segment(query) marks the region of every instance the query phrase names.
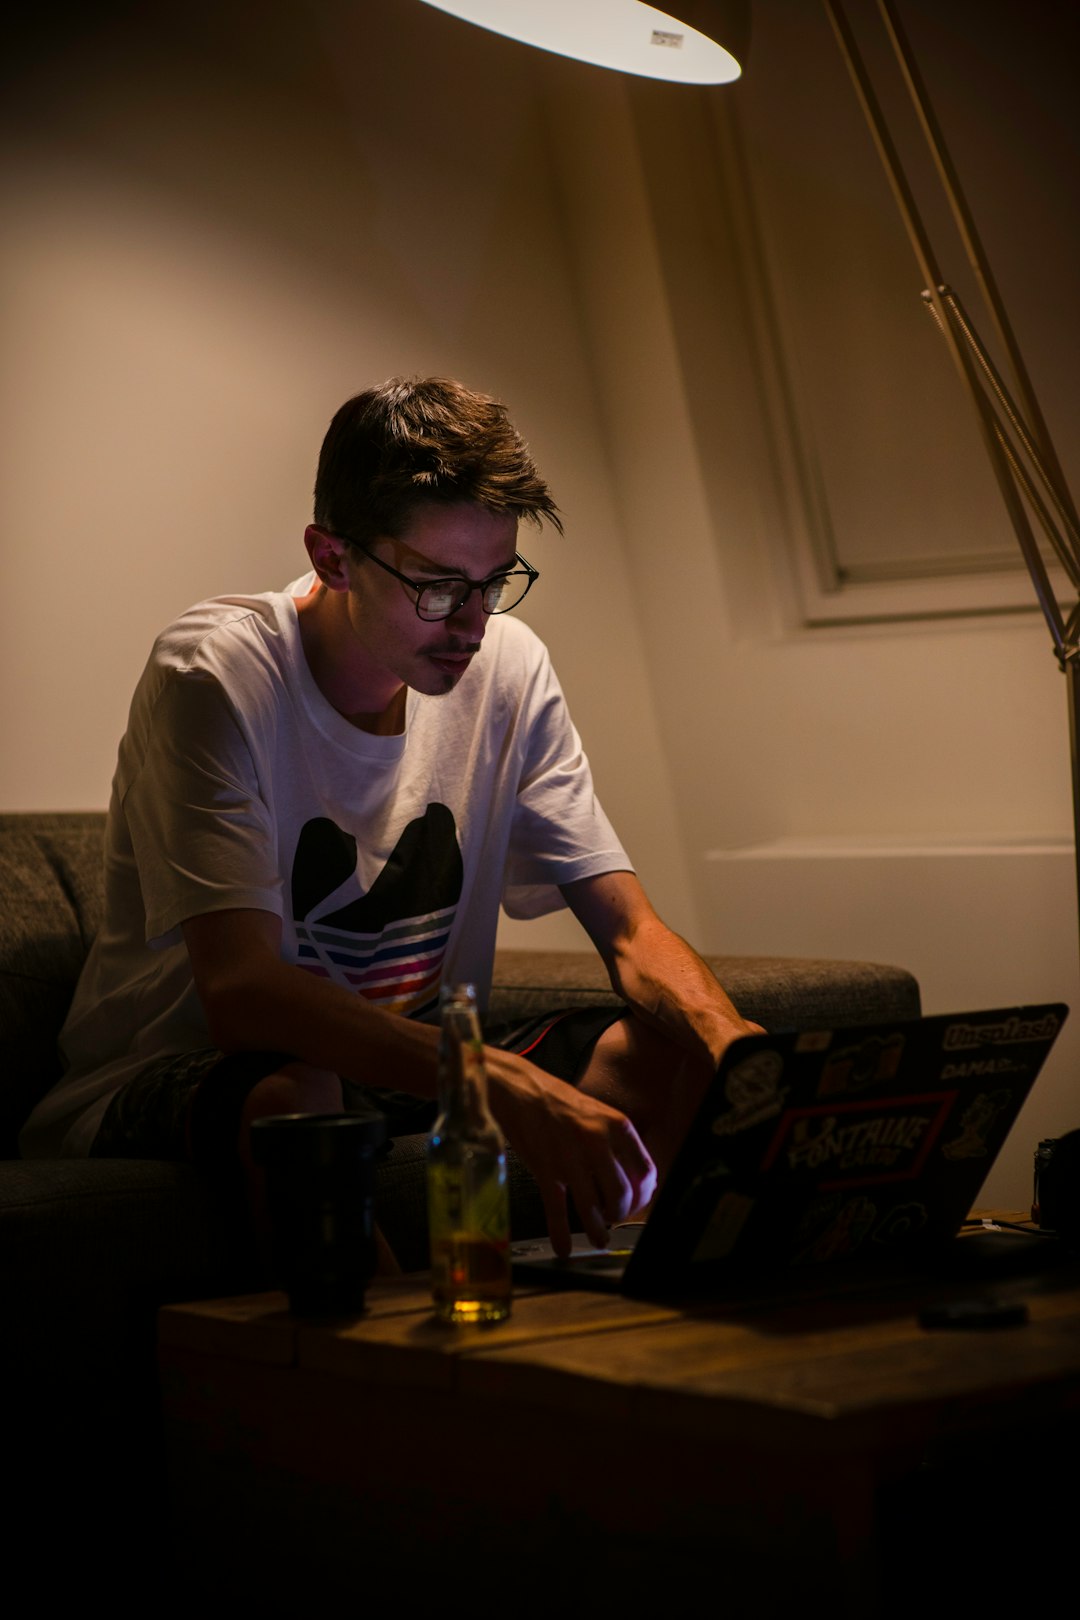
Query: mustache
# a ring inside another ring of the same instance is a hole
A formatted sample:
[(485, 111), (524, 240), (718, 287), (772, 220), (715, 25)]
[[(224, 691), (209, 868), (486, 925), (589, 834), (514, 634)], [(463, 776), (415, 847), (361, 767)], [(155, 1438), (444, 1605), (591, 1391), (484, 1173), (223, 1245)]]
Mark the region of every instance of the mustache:
[(455, 657), (472, 655), (480, 650), (481, 642), (456, 643), (448, 646), (435, 646), (428, 649), (429, 655), (437, 657)]

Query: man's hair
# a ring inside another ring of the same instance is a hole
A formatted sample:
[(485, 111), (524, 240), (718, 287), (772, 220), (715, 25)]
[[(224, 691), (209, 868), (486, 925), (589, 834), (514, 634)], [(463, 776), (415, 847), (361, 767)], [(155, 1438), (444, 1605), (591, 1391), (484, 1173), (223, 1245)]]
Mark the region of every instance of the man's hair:
[(418, 504), (474, 502), (494, 512), (509, 513), (538, 525), (546, 518), (561, 532), (558, 510), (524, 443), (510, 422), (504, 405), (449, 379), (394, 379), (351, 398), (336, 412), (322, 444), (315, 485), (314, 521), (319, 527), (367, 545), (379, 535), (399, 536)]

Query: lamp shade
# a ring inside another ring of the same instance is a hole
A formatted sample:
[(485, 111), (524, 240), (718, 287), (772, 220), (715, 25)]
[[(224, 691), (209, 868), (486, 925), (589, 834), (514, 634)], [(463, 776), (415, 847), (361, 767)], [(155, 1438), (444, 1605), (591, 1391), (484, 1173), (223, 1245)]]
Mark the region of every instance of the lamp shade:
[(692, 84), (728, 83), (740, 76), (749, 33), (749, 0), (677, 0), (678, 17), (638, 0), (424, 0), (431, 6), (518, 41), (593, 64), (647, 77)]

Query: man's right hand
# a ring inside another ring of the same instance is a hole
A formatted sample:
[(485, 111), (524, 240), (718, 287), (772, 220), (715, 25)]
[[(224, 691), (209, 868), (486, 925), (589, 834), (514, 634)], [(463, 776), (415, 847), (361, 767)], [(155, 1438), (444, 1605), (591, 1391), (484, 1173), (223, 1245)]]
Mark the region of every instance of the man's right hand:
[(584, 1230), (596, 1247), (606, 1247), (610, 1226), (626, 1220), (650, 1202), (657, 1188), (657, 1170), (633, 1124), (623, 1113), (539, 1069), (517, 1055), (486, 1048), (491, 1108), (509, 1142), (534, 1177), (543, 1200), (551, 1243), (559, 1256), (569, 1255), (572, 1241), (566, 1201), (571, 1196)]
[[(183, 930), (211, 1038), (223, 1050), (272, 1050), (291, 1053), (304, 1062), (363, 1083), (374, 1073), (394, 1073), (399, 1088), (423, 1096), (435, 1095), (438, 1028), (388, 1013), (341, 987), (322, 980), (281, 959), (281, 922), (274, 914), (253, 910), (209, 913), (186, 921)], [(572, 1197), (584, 1229), (597, 1246), (606, 1245), (609, 1226), (628, 1218), (650, 1201), (656, 1190), (657, 1171), (632, 1122), (615, 1108), (548, 1075), (517, 1055), (486, 1047), (492, 1109), (502, 1129), (536, 1180), (543, 1200), (551, 1239), (558, 1253), (568, 1254), (571, 1245), (566, 1196)]]

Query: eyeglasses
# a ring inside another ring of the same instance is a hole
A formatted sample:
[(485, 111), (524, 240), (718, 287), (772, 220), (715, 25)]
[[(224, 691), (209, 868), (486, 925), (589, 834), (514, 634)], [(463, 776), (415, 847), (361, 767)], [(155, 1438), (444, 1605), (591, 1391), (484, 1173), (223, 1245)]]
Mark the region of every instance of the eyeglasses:
[(516, 568), (495, 574), (482, 581), (475, 582), (460, 576), (421, 581), (411, 579), (378, 557), (367, 546), (343, 534), (336, 537), (354, 546), (382, 569), (416, 592), (416, 612), (423, 621), (437, 621), (445, 619), (464, 608), (474, 590), (480, 592), (483, 611), (488, 615), (510, 611), (520, 603), (540, 574), (521, 554), (515, 553)]

